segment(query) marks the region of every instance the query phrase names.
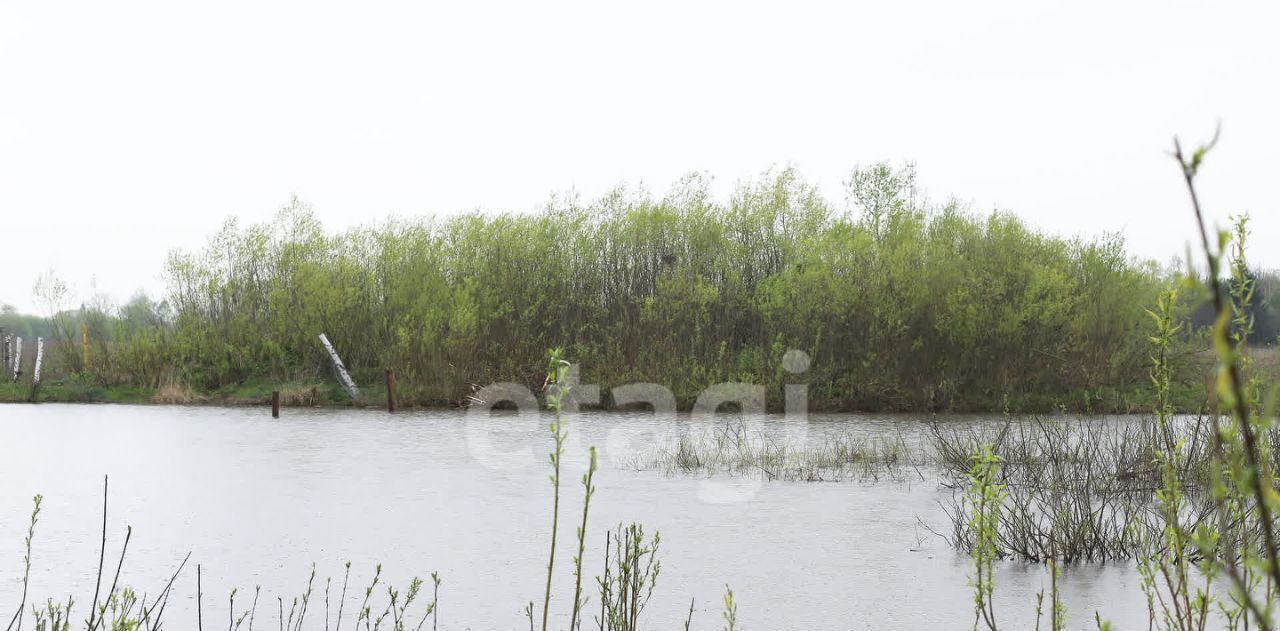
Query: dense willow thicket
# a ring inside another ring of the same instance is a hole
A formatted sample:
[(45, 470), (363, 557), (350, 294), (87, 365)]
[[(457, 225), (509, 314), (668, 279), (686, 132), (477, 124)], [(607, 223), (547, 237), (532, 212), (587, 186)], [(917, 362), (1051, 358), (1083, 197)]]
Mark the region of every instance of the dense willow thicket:
[[(539, 386), (545, 349), (558, 346), (583, 367), (584, 380), (607, 387), (632, 381), (668, 385), (686, 406), (710, 383), (743, 380), (770, 386), (771, 405), (781, 405), (781, 383), (807, 382), (814, 409), (945, 409), (1087, 407), (1101, 399), (1114, 408), (1148, 383), (1144, 312), (1166, 281), (1154, 265), (1130, 260), (1119, 235), (1086, 240), (1043, 235), (1009, 214), (976, 215), (957, 203), (932, 204), (916, 193), (913, 170), (879, 165), (854, 172), (843, 204), (825, 199), (790, 169), (739, 187), (727, 202), (712, 198), (706, 178), (690, 175), (661, 198), (621, 189), (595, 202), (557, 201), (535, 214), (471, 214), (436, 220), (395, 220), (329, 235), (305, 205), (295, 201), (268, 224), (245, 226), (230, 221), (201, 251), (174, 253), (167, 266), (168, 294), (162, 302), (136, 300), (111, 317), (90, 314), (91, 364), (84, 368), (77, 324), (56, 354), (64, 369), (99, 381), (155, 387), (173, 382), (206, 392), (248, 380), (294, 381), (327, 377), (327, 361), (316, 335), (325, 331), (363, 384), (378, 383), (386, 366), (396, 370), (402, 400), (421, 403), (458, 402), (476, 385), (509, 380)], [(802, 376), (784, 374), (780, 358), (789, 347), (808, 351), (814, 362)]]

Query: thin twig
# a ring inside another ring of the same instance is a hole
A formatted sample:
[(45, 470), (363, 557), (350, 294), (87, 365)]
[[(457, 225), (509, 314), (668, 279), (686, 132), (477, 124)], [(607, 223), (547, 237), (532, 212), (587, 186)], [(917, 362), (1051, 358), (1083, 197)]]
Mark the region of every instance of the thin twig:
[(88, 622), (88, 628), (92, 630), (95, 626), (95, 616), (98, 610), (98, 603), (102, 576), (105, 559), (105, 552), (107, 533), (107, 514), (108, 488), (109, 476), (104, 475), (103, 508), (103, 518), (100, 557), (94, 596), (91, 606), (90, 616)]
[(197, 608), (198, 630), (202, 631), (202, 576), (201, 565), (197, 564)]
[[(124, 543), (120, 555), (116, 571), (106, 599), (109, 603), (116, 590), (116, 589), (123, 564), (127, 551), (132, 532), (132, 527), (128, 526)], [(103, 624), (103, 617), (100, 616), (97, 621), (97, 625)], [(93, 631), (97, 626), (90, 625), (89, 631)], [(104, 602), (104, 607), (107, 605)]]

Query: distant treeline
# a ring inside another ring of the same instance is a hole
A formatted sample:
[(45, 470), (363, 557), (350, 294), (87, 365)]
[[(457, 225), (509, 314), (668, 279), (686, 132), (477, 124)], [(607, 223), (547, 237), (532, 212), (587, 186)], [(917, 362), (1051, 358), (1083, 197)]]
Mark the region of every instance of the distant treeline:
[[(176, 383), (203, 393), (253, 380), (300, 381), (328, 378), (327, 358), (316, 337), (326, 332), (361, 383), (379, 383), (384, 368), (395, 368), (403, 403), (446, 404), (463, 401), (476, 386), (506, 380), (541, 386), (546, 349), (558, 346), (583, 369), (583, 380), (607, 388), (636, 381), (669, 386), (685, 407), (710, 383), (737, 381), (768, 385), (771, 405), (781, 406), (784, 383), (809, 383), (813, 409), (848, 410), (1118, 409), (1137, 403), (1148, 385), (1148, 309), (1174, 274), (1129, 257), (1119, 234), (1087, 240), (1044, 235), (1007, 213), (975, 214), (956, 202), (932, 203), (917, 194), (912, 169), (877, 165), (853, 172), (843, 204), (826, 200), (790, 169), (741, 185), (726, 203), (712, 198), (706, 178), (689, 175), (661, 199), (622, 189), (593, 202), (555, 201), (539, 213), (459, 216), (423, 221), (393, 220), (331, 236), (305, 206), (296, 200), (268, 224), (243, 226), (231, 221), (199, 252), (175, 252), (167, 264), (168, 295), (160, 302), (139, 298), (117, 309), (101, 306), (60, 314), (54, 368), (96, 383), (154, 387)], [(1273, 276), (1259, 283), (1255, 339), (1275, 340), (1280, 293)], [(794, 347), (813, 358), (809, 371), (795, 376), (783, 371), (782, 355)], [(89, 326), (90, 364), (84, 367), (80, 322)], [(1203, 341), (1188, 333), (1188, 357)]]
[(19, 313), (12, 305), (0, 305), (0, 326), (7, 335), (19, 336), (28, 339), (33, 339), (37, 337), (51, 337), (55, 329), (51, 318)]

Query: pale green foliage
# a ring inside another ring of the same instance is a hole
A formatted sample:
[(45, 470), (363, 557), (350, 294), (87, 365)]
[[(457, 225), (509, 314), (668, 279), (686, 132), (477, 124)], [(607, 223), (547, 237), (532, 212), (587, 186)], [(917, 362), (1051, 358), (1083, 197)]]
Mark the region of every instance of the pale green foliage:
[[(548, 618), (552, 592), (553, 571), (556, 553), (560, 507), (560, 492), (561, 472), (565, 441), (567, 433), (563, 425), (562, 398), (568, 394), (568, 385), (562, 381), (569, 368), (568, 362), (564, 360), (562, 350), (557, 347), (548, 353), (546, 385), (548, 406), (555, 412), (555, 419), (550, 427), (554, 444), (554, 448), (550, 455), (553, 472), (550, 478), (554, 490), (553, 501), (553, 516), (550, 534), (551, 539), (542, 614), (542, 631), (546, 631), (548, 627)], [(574, 599), (575, 619), (580, 601), (577, 593)]]
[(642, 627), (640, 617), (653, 594), (661, 569), (661, 563), (658, 557), (661, 541), (660, 534), (656, 532), (649, 538), (641, 524), (633, 523), (623, 528), (621, 524), (611, 536), (612, 545), (612, 557), (607, 549), (604, 575), (597, 578), (601, 602), (601, 617), (596, 621), (603, 631), (639, 631)]
[(976, 631), (981, 624), (991, 631), (997, 629), (994, 605), (994, 565), (999, 553), (998, 539), (1001, 513), (1006, 493), (1004, 486), (999, 483), (1000, 460), (992, 451), (990, 445), (982, 445), (972, 456), (968, 494), (966, 499), (969, 517), (969, 528), (973, 535), (973, 543), (970, 552), (974, 569), (971, 579), (975, 617), (973, 627)]
[(993, 409), (1007, 399), (1017, 411), (1103, 405), (1124, 409), (1126, 393), (1141, 386), (1143, 310), (1164, 281), (1155, 266), (1131, 261), (1118, 234), (1089, 241), (1048, 237), (1008, 213), (977, 214), (955, 203), (933, 204), (916, 193), (912, 169), (877, 164), (853, 172), (846, 208), (827, 201), (793, 169), (772, 173), (741, 186), (724, 202), (713, 199), (706, 177), (689, 176), (661, 198), (621, 188), (592, 203), (559, 200), (532, 214), (470, 214), (438, 220), (394, 220), (329, 235), (306, 205), (296, 199), (269, 223), (245, 226), (231, 220), (201, 251), (173, 253), (166, 268), (169, 289), (162, 302), (133, 301), (113, 319), (94, 307), (67, 322), (57, 356), (68, 372), (79, 372), (79, 320), (89, 325), (93, 381), (153, 386), (175, 380), (204, 393), (249, 379), (289, 380), (327, 377), (327, 360), (315, 337), (326, 332), (359, 382), (379, 384), (382, 369), (394, 366), (405, 403), (457, 402), (470, 394), (470, 384), (530, 382), (546, 348), (561, 345), (602, 387), (650, 381), (669, 386), (685, 407), (711, 382), (740, 381), (769, 385), (771, 405), (781, 405), (780, 355), (790, 348), (803, 349), (814, 358), (806, 377), (813, 408)]
[[(1179, 291), (1171, 289), (1161, 295), (1150, 315), (1156, 327), (1150, 341), (1153, 348), (1151, 378), (1157, 398), (1151, 442), (1157, 446), (1156, 458), (1159, 468), (1161, 485), (1155, 491), (1159, 527), (1154, 529), (1135, 529), (1135, 536), (1141, 541), (1137, 564), (1152, 623), (1166, 629), (1188, 631), (1206, 628), (1213, 601), (1210, 586), (1216, 573), (1213, 557), (1216, 553), (1216, 532), (1207, 528), (1193, 529), (1187, 526), (1184, 516), (1190, 508), (1185, 493), (1187, 470), (1186, 442), (1173, 425), (1173, 408), (1169, 393), (1172, 381), (1172, 371), (1169, 364), (1170, 347), (1181, 326), (1176, 321), (1179, 299)], [(1228, 612), (1229, 619), (1235, 612)]]
[(724, 621), (724, 631), (736, 631), (737, 627), (737, 604), (734, 598), (734, 593), (730, 586), (726, 584), (726, 588), (723, 600), (723, 606), (722, 617)]

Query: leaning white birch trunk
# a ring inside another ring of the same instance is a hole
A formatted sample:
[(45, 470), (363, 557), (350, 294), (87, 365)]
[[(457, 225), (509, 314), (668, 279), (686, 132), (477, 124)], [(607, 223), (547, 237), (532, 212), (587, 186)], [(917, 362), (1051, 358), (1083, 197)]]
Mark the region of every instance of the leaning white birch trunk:
[(20, 376), (22, 344), (22, 338), (18, 336), (15, 340), (13, 367), (12, 371), (13, 375), (13, 381), (17, 382)]
[(341, 383), (348, 393), (352, 400), (359, 400), (359, 393), (354, 382), (348, 373), (341, 359), (325, 334), (321, 333), (319, 338), (329, 355), (338, 377)]
[(41, 379), (41, 373), (43, 353), (43, 337), (37, 337), (37, 351), (33, 374), (33, 386), (38, 386)]

